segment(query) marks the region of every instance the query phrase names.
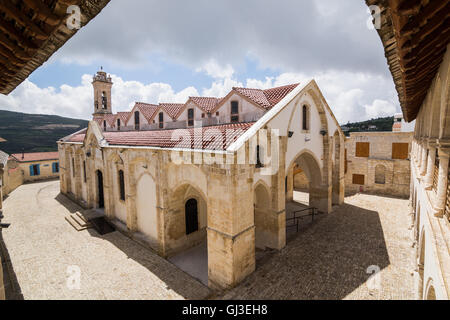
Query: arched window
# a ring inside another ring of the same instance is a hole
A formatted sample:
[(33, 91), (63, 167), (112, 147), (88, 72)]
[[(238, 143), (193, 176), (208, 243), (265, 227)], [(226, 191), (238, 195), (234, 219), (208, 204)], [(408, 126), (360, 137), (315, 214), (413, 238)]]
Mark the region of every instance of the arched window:
[(120, 200), (125, 201), (125, 187), (124, 174), (123, 170), (119, 170), (118, 175), (119, 178)]
[(258, 145), (256, 148), (256, 168), (260, 168), (264, 167), (264, 163), (260, 160), (264, 159), (264, 148), (263, 148)]
[(107, 100), (106, 93), (104, 90), (102, 93), (102, 107), (103, 109), (107, 109)]
[(375, 169), (375, 183), (378, 184), (385, 184), (386, 169), (385, 166), (381, 165), (377, 165)]
[(162, 128), (160, 129), (164, 128), (164, 114), (165, 113), (161, 112), (159, 114), (159, 128)]
[(139, 130), (140, 128), (140, 115), (138, 111), (137, 110), (134, 114), (135, 126), (135, 130)]
[(185, 211), (186, 231), (186, 235), (188, 235), (195, 232), (199, 230), (198, 221), (198, 207), (197, 200), (195, 199), (190, 199), (186, 202), (185, 207)]
[(121, 129), (121, 124), (120, 119), (117, 119), (117, 130), (120, 131)]
[(302, 130), (304, 131), (308, 131), (310, 130), (309, 125), (309, 110), (308, 106), (304, 105), (303, 104), (302, 111)]

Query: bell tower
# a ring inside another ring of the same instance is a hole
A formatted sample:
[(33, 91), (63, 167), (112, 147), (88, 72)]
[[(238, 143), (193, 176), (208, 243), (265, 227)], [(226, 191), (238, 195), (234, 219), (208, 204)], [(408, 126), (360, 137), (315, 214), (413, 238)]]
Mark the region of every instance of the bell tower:
[(92, 84), (94, 89), (94, 111), (93, 115), (95, 116), (97, 115), (112, 114), (111, 91), (113, 83), (111, 77), (104, 72), (102, 66), (100, 71), (98, 71), (96, 75), (94, 75)]

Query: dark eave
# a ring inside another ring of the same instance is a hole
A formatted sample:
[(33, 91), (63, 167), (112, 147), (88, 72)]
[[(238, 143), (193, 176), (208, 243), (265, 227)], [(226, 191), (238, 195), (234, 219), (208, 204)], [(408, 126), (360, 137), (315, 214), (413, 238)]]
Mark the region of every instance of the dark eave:
[(66, 9), (71, 5), (78, 5), (81, 10), (81, 27), (83, 27), (92, 19), (108, 4), (110, 0), (0, 0), (0, 93), (9, 94), (35, 70), (51, 57), (58, 49), (79, 30), (69, 30), (66, 21), (69, 16)]
[(405, 120), (411, 122), (416, 118), (422, 104), (443, 60), (450, 37), (450, 1), (440, 0), (366, 0), (367, 6), (376, 5), (381, 8), (381, 27), (378, 32), (384, 46), (386, 58), (395, 83)]

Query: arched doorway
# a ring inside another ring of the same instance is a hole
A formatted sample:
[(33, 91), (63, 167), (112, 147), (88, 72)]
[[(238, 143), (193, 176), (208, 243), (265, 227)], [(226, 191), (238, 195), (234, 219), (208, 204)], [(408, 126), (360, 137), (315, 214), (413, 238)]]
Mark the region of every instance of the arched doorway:
[(191, 198), (186, 202), (185, 207), (185, 219), (186, 231), (186, 235), (188, 235), (195, 232), (199, 230), (198, 215), (198, 207), (197, 200)]
[[(328, 212), (328, 202), (331, 201), (330, 196), (327, 192), (327, 188), (322, 187), (322, 173), (319, 165), (312, 153), (305, 151), (299, 155), (291, 165), (291, 169), (289, 170), (297, 173), (294, 177), (294, 189), (306, 193), (306, 195), (303, 195), (306, 201), (302, 201), (299, 199), (300, 195), (296, 194), (294, 196), (294, 201), (300, 202), (309, 206), (314, 207), (324, 212)], [(302, 179), (297, 178), (301, 174)], [(295, 171), (292, 170), (293, 167)]]
[(104, 194), (103, 179), (103, 175), (101, 171), (99, 170), (97, 170), (97, 177), (98, 195), (98, 208), (102, 209), (103, 207), (104, 209)]

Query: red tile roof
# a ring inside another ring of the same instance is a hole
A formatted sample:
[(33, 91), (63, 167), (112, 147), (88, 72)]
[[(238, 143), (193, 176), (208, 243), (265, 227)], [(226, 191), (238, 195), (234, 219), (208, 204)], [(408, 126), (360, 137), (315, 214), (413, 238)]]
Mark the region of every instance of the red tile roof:
[(135, 108), (136, 107), (142, 113), (149, 123), (151, 123), (150, 122), (156, 114), (160, 107), (157, 105), (149, 104), (140, 102), (136, 102)]
[(41, 152), (39, 153), (27, 153), (21, 154), (23, 153), (12, 154), (11, 156), (15, 158), (17, 161), (22, 162), (44, 161), (47, 160), (58, 160), (59, 158), (59, 153), (57, 152)]
[(107, 121), (108, 124), (112, 127), (116, 126), (115, 125), (115, 123), (116, 115), (112, 114), (108, 114), (106, 115), (105, 115), (103, 119)]
[(280, 87), (273, 88), (265, 90), (260, 89), (242, 88), (234, 87), (233, 89), (251, 100), (265, 109), (269, 109), (276, 105), (279, 102), (288, 94), (298, 86), (298, 84), (289, 85)]
[(131, 115), (131, 112), (118, 112), (116, 115), (116, 119), (119, 118), (121, 119), (124, 124), (126, 124)]
[(201, 109), (207, 113), (210, 113), (215, 109), (222, 99), (221, 98), (209, 97), (190, 97), (191, 100)]
[(185, 104), (169, 103), (161, 103), (160, 105), (163, 110), (173, 119), (176, 119), (181, 113), (184, 110)]
[[(236, 123), (205, 127), (202, 128), (202, 135), (196, 133), (193, 128), (189, 129), (159, 130), (119, 132), (102, 132), (109, 145), (141, 146), (169, 148), (197, 149), (212, 150), (225, 150), (235, 141), (251, 127), (255, 123)], [(85, 134), (81, 133), (70, 138), (68, 142), (83, 142)], [(182, 134), (185, 132), (189, 133), (189, 139), (182, 139)]]

